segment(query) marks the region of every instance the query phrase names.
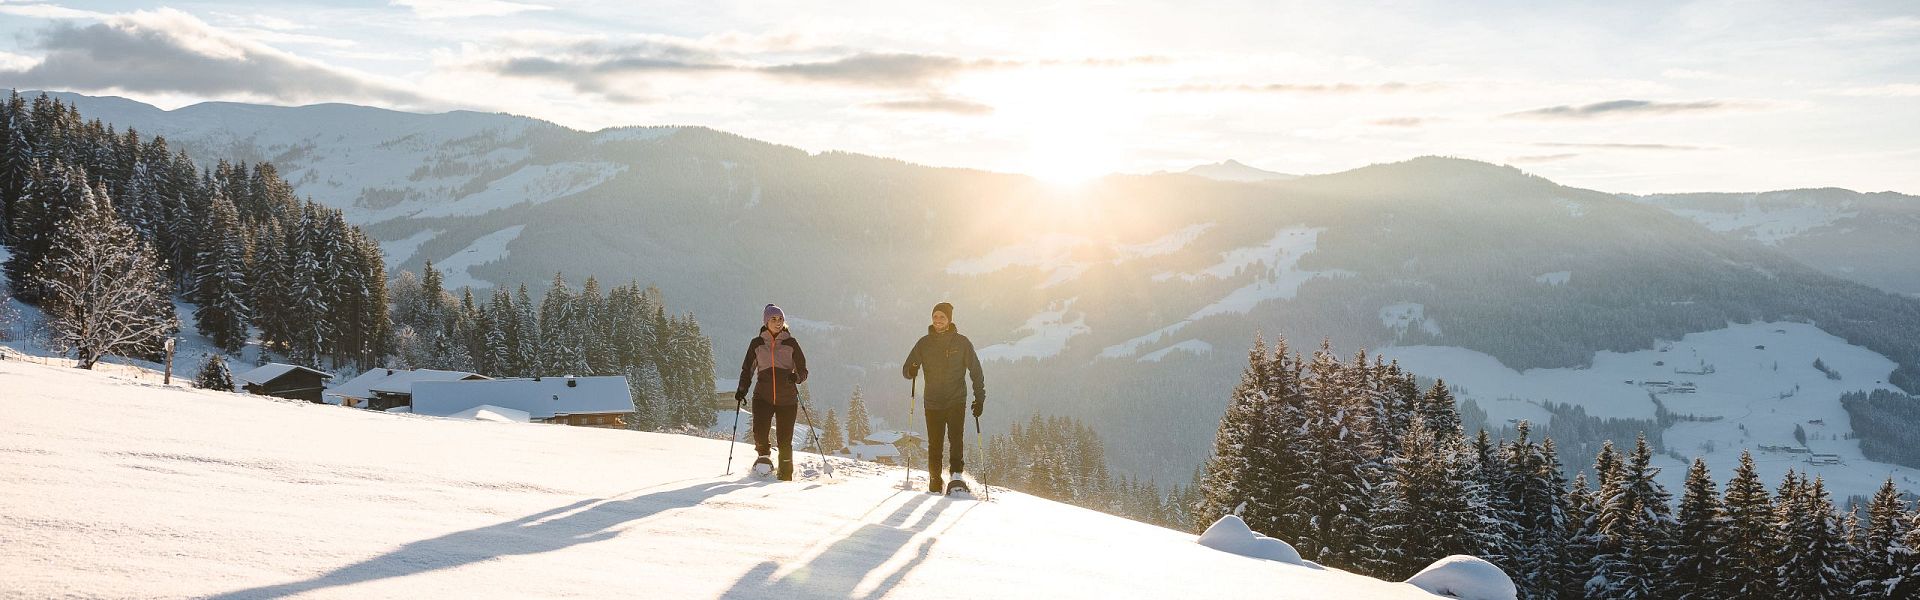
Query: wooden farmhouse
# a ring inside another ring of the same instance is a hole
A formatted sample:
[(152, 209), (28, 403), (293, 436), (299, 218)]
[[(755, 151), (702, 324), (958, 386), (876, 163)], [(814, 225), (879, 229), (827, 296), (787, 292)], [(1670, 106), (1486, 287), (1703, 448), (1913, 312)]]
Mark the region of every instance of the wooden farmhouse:
[(412, 370), (390, 369), (372, 369), (326, 392), (325, 402), (344, 406), (384, 411), (400, 407), (408, 407), (412, 405), (411, 397), (415, 383), (430, 381), (469, 381), (490, 379), (483, 375), (467, 372), (426, 369)]
[(303, 366), (279, 363), (269, 363), (237, 376), (247, 392), (252, 394), (304, 400), (320, 404), (325, 380), (332, 378), (330, 374)]

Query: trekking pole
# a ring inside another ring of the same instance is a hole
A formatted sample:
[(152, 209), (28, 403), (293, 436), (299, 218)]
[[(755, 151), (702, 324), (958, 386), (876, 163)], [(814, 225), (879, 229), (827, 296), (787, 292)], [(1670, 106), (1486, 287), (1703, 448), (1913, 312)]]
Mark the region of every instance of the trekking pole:
[[(913, 489), (911, 483), (911, 468), (909, 462), (904, 454), (898, 454), (901, 463), (903, 467), (903, 489), (909, 490)], [(909, 425), (913, 417), (913, 410), (915, 399), (917, 392), (917, 372), (914, 378), (910, 378), (909, 413), (908, 412)]]
[(809, 431), (809, 435), (812, 439), (816, 452), (819, 456), (822, 471), (826, 473), (828, 477), (832, 477), (833, 473), (824, 453), (818, 430), (811, 418), (811, 413), (804, 402), (800, 402), (800, 410), (807, 420)]
[(731, 475), (731, 464), (735, 450), (738, 444), (738, 429), (740, 414), (743, 410), (744, 406), (744, 402), (737, 401), (736, 408), (736, 413), (733, 425), (732, 435), (729, 439), (729, 451), (726, 471), (725, 475)]
[[(975, 414), (974, 419), (976, 425), (975, 452), (975, 456), (985, 458), (981, 451), (986, 445), (981, 432), (980, 419), (979, 414)], [(977, 472), (975, 472), (975, 479), (980, 482), (982, 500), (990, 500), (990, 488), (984, 481), (980, 479)]]

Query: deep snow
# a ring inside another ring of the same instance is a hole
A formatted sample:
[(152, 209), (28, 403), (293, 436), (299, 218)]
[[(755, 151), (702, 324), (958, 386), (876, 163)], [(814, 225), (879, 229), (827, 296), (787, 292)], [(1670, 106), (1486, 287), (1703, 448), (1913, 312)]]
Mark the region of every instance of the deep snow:
[(464, 597), (839, 598), (1019, 597), (1432, 598), (1411, 585), (1233, 555), (1200, 546), (1194, 536), (1010, 492), (995, 492), (992, 502), (961, 501), (900, 489), (901, 470), (840, 460), (836, 480), (810, 473), (818, 457), (802, 454), (810, 479), (785, 483), (743, 477), (747, 459), (723, 476), (727, 442), (687, 436), (399, 415), (166, 386), (147, 380), (32, 363), (11, 353), (0, 368), (0, 570), (0, 597)]

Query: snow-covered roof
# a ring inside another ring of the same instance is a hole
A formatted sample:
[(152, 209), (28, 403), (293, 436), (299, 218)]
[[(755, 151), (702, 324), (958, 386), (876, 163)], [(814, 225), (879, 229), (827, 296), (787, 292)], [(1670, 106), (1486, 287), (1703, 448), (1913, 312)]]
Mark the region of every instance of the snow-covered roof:
[(483, 404), (449, 415), (450, 418), (500, 422), (526, 423), (530, 421), (530, 415), (524, 411), (508, 408)]
[(424, 381), (455, 381), (469, 379), (487, 379), (482, 375), (466, 372), (429, 369), (412, 370), (390, 369), (371, 369), (327, 391), (327, 395), (364, 399), (372, 397), (375, 392), (394, 394), (411, 394), (412, 384)]
[(888, 430), (884, 431), (877, 431), (866, 436), (865, 441), (877, 444), (897, 444), (904, 438), (916, 440), (920, 440), (921, 436), (917, 433), (894, 430)]
[(847, 453), (856, 459), (867, 460), (883, 457), (898, 457), (900, 453), (896, 447), (891, 444), (866, 444), (864, 445), (855, 445), (847, 447)]
[(264, 385), (289, 373), (300, 370), (308, 371), (319, 375), (323, 378), (332, 378), (330, 374), (314, 369), (302, 366), (280, 363), (269, 363), (236, 376), (246, 382), (260, 385)]
[(552, 377), (548, 378), (458, 381), (420, 381), (412, 386), (412, 403), (415, 415), (450, 416), (482, 404), (525, 411), (531, 419), (546, 419), (562, 415), (604, 414), (626, 413), (634, 411), (627, 380), (624, 376), (601, 376), (597, 377)]

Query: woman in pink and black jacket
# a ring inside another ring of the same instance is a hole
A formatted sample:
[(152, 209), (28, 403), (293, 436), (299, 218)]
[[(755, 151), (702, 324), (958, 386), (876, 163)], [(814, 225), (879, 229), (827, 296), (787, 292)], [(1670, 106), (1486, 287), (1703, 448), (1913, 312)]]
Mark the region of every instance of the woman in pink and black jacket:
[(804, 352), (788, 330), (782, 309), (769, 303), (763, 310), (763, 327), (750, 343), (742, 364), (736, 398), (739, 407), (745, 407), (750, 385), (752, 390), (752, 426), (758, 459), (755, 465), (769, 464), (770, 444), (768, 435), (770, 426), (777, 428), (777, 444), (779, 449), (778, 478), (784, 481), (793, 480), (793, 452), (792, 441), (798, 402), (798, 386), (806, 381), (808, 374)]

